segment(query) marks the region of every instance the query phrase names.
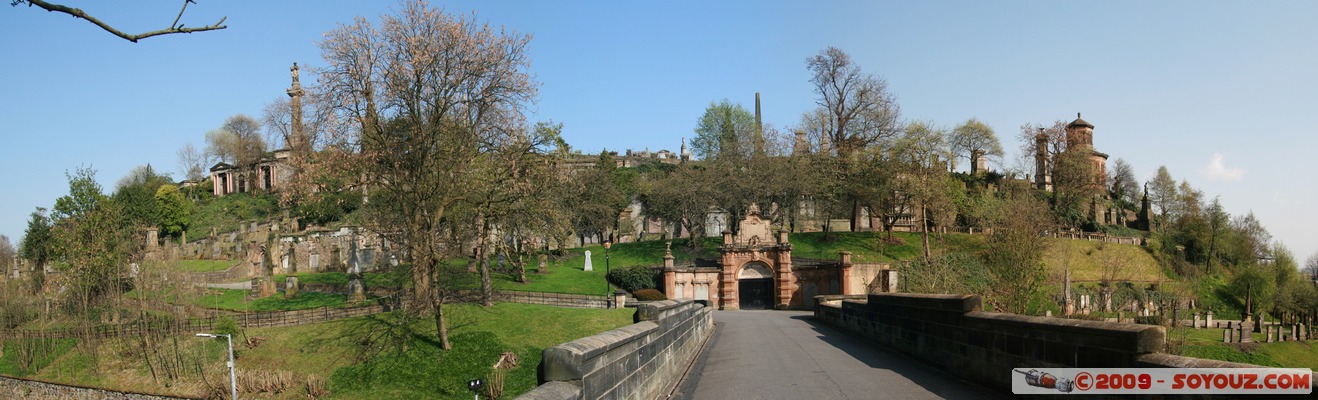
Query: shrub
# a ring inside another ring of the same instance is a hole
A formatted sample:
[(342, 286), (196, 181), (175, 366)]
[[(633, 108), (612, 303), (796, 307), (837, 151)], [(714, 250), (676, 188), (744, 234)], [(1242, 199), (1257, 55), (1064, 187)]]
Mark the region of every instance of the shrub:
[(654, 301), (667, 300), (666, 296), (662, 293), (655, 289), (643, 289), (637, 291), (633, 293), (636, 298), (640, 301)]
[(648, 267), (642, 266), (635, 266), (610, 270), (607, 275), (608, 281), (628, 292), (634, 293), (643, 289), (653, 289), (657, 287), (656, 281), (657, 275), (653, 270)]

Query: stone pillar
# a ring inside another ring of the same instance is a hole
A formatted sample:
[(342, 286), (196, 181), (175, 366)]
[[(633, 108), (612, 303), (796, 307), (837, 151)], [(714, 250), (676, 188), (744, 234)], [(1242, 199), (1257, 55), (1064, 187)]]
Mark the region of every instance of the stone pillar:
[(297, 276), (294, 275), (286, 277), (285, 298), (294, 298), (298, 295), (299, 291), (299, 284)]
[(841, 289), (839, 294), (846, 295), (851, 294), (851, 288), (853, 264), (851, 262), (851, 253), (846, 251), (841, 252), (840, 279)]
[(665, 267), (663, 272), (664, 286), (664, 295), (671, 299), (676, 298), (676, 294), (675, 271), (671, 267)]
[(723, 259), (722, 272), (720, 275), (719, 301), (721, 310), (739, 310), (737, 290), (737, 271), (731, 263), (729, 255), (724, 255)]
[(624, 308), (625, 304), (627, 292), (621, 289), (619, 289), (614, 292), (614, 308)]
[(898, 271), (890, 269), (882, 269), (879, 277), (881, 285), (880, 290), (886, 293), (894, 293), (898, 292)]
[(792, 265), (790, 257), (790, 250), (783, 250), (778, 253), (778, 292), (776, 308), (780, 308), (784, 309), (790, 305), (792, 294), (795, 289), (795, 277), (792, 271)]

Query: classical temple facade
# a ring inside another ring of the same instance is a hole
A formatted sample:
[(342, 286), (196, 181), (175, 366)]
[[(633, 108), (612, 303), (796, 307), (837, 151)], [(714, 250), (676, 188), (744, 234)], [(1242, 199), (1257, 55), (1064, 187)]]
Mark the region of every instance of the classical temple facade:
[(292, 84), (286, 92), (290, 98), (291, 116), (291, 133), (286, 139), (285, 147), (268, 153), (251, 165), (237, 165), (221, 162), (210, 168), (210, 175), (215, 196), (256, 191), (273, 191), (283, 183), (291, 180), (295, 170), (292, 166), (297, 162), (291, 159), (309, 151), (309, 142), (303, 127), (301, 99), (305, 93), (299, 82), (300, 69), (295, 62), (290, 69)]

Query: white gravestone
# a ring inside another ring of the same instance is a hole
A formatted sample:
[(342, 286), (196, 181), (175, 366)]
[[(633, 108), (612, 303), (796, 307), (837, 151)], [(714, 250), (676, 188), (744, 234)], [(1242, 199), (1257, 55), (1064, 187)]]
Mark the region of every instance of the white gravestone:
[(584, 267), (584, 271), (593, 271), (592, 264), (591, 253), (588, 249), (584, 254), (585, 256)]

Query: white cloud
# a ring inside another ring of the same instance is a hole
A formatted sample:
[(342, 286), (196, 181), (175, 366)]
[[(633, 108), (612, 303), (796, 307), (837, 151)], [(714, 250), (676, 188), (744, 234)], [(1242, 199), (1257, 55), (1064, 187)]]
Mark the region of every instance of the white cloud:
[(1225, 166), (1223, 162), (1224, 156), (1220, 153), (1215, 153), (1208, 164), (1199, 171), (1210, 180), (1223, 181), (1238, 181), (1242, 180), (1246, 170), (1239, 168), (1233, 168)]

